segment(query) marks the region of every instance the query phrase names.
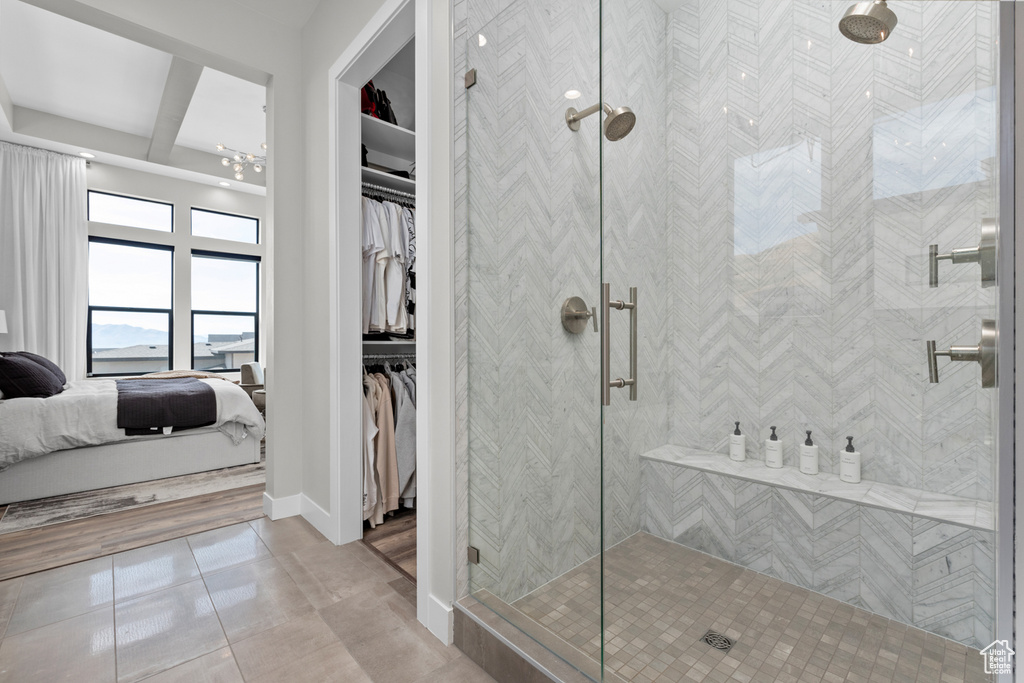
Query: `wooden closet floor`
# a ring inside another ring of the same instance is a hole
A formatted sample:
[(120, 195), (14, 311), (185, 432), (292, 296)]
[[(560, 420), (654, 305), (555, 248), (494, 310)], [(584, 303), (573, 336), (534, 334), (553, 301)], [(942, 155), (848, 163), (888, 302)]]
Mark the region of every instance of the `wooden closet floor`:
[(149, 545), (263, 517), (262, 507), (265, 485), (261, 484), (187, 498), (126, 511), (111, 513), (80, 520), (0, 535), (0, 581)]
[(364, 527), (363, 542), (380, 557), (412, 581), (416, 582), (416, 511), (412, 509), (402, 508), (392, 517), (386, 517), (384, 523), (374, 528)]

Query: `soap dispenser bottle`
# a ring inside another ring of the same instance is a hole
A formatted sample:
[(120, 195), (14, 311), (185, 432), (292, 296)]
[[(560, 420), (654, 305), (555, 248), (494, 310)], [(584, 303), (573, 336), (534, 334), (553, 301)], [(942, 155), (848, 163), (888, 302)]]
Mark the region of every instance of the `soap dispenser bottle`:
[(745, 452), (745, 444), (746, 436), (741, 433), (740, 428), (740, 421), (735, 422), (735, 431), (730, 435), (729, 448), (729, 455), (731, 460), (739, 462), (745, 461), (746, 457)]
[(811, 438), (812, 431), (806, 430), (807, 438), (800, 448), (800, 459), (799, 468), (802, 473), (810, 475), (817, 475), (819, 472), (819, 463), (818, 446), (814, 444)]
[(853, 437), (847, 435), (848, 443), (845, 449), (840, 455), (840, 479), (845, 482), (852, 483), (859, 483), (861, 480), (861, 456), (860, 452), (856, 451), (853, 445)]
[(771, 425), (771, 434), (769, 438), (765, 443), (765, 462), (767, 467), (772, 468), (782, 468), (784, 463), (783, 454), (783, 444), (776, 434), (776, 427)]

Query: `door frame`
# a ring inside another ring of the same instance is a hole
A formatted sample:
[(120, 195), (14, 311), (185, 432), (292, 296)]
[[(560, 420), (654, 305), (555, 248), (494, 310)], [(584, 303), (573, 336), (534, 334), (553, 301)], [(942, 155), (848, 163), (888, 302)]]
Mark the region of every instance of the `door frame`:
[(362, 442), (352, 436), (362, 434), (362, 361), (361, 298), (351, 294), (362, 289), (361, 233), (361, 172), (360, 127), (360, 89), (415, 35), (417, 39), (415, 50), (417, 202), (417, 617), (442, 643), (452, 643), (455, 574), (454, 539), (454, 319), (452, 159), (453, 131), (451, 96), (451, 4), (426, 0), (387, 0), (328, 71), (329, 113), (329, 336), (328, 345), (330, 500), (330, 520), (326, 535), (337, 545), (362, 539)]

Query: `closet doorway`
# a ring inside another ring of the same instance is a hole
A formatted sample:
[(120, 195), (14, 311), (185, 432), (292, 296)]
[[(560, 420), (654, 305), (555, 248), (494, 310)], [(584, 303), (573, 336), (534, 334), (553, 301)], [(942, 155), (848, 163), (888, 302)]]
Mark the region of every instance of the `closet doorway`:
[(334, 190), (332, 249), (332, 312), (337, 339), (332, 339), (332, 411), (337, 417), (332, 427), (332, 515), (336, 515), (340, 544), (359, 540), (413, 583), (417, 576), (416, 434), (416, 196), (415, 5), (411, 2), (388, 3), (336, 65), (337, 90), (332, 103), (332, 183)]

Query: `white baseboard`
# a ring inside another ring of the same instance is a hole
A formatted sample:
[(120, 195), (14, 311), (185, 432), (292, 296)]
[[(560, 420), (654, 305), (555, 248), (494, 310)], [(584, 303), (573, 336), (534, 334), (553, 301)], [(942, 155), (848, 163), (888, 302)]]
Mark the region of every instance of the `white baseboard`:
[(301, 514), (301, 494), (296, 494), (275, 499), (265, 492), (263, 498), (263, 506), (264, 514), (272, 520), (276, 520)]
[(304, 519), (320, 532), (323, 536), (334, 543), (338, 542), (336, 525), (332, 522), (331, 515), (304, 494), (300, 494), (299, 498), (301, 498), (300, 513)]
[(453, 624), (454, 616), (453, 607), (441, 601), (431, 593), (427, 598), (426, 619), (421, 621), (431, 633), (447, 646), (453, 644)]

